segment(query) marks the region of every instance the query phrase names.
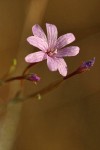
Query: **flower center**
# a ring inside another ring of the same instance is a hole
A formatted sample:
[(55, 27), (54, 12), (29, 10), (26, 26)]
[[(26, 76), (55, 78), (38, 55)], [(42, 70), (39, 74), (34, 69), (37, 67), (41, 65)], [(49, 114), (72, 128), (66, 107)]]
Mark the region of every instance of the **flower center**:
[(50, 56), (50, 57), (54, 55), (55, 54), (57, 54), (57, 49), (55, 50), (51, 50), (47, 52), (48, 56)]

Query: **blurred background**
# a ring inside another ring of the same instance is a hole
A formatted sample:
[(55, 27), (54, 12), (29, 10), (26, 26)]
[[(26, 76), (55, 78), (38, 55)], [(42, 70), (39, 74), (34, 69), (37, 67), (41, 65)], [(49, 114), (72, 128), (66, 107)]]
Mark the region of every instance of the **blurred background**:
[[(57, 26), (59, 32), (59, 36), (66, 33), (71, 32), (75, 35), (76, 39), (77, 40), (70, 45), (76, 45), (80, 47), (80, 53), (75, 57), (71, 57), (65, 59), (68, 65), (68, 71), (71, 72), (83, 62), (81, 61), (92, 59), (90, 58), (96, 57), (96, 61), (94, 66), (91, 70), (87, 72), (74, 77), (66, 81), (58, 88), (44, 96), (43, 96), (41, 100), (33, 99), (28, 100), (19, 106), (15, 103), (13, 108), (6, 108), (5, 113), (1, 114), (1, 119), (0, 126), (2, 131), (2, 126), (5, 122), (1, 122), (6, 118), (7, 118), (6, 114), (9, 110), (11, 115), (18, 111), (16, 127), (14, 130), (13, 138), (9, 139), (9, 141), (13, 141), (9, 149), (12, 150), (58, 150), (99, 150), (100, 148), (100, 78), (100, 0), (59, 0), (12, 0), (0, 0), (0, 78), (6, 73), (10, 66), (14, 57), (17, 59), (18, 63), (16, 71), (13, 75), (20, 75), (27, 64), (24, 60), (24, 57), (31, 52), (36, 51), (33, 47), (27, 43), (26, 38), (32, 34), (31, 28), (34, 24), (38, 23), (45, 31), (45, 24), (46, 22), (54, 24)], [(24, 96), (44, 87), (56, 79), (61, 77), (58, 72), (50, 72), (47, 67), (46, 62), (42, 62), (31, 69), (31, 72), (34, 72), (41, 76), (42, 80), (37, 86), (32, 83), (28, 81), (25, 82), (25, 86), (23, 90)], [(8, 84), (0, 88), (0, 100), (5, 101), (13, 96), (19, 88), (19, 82), (13, 82), (15, 83)], [(14, 122), (16, 114), (9, 122)], [(6, 137), (2, 132), (1, 139)], [(10, 128), (13, 128), (13, 124), (9, 124)], [(0, 150), (4, 150), (3, 148)], [(8, 150), (8, 148), (4, 149)], [(8, 125), (7, 130), (8, 132)]]

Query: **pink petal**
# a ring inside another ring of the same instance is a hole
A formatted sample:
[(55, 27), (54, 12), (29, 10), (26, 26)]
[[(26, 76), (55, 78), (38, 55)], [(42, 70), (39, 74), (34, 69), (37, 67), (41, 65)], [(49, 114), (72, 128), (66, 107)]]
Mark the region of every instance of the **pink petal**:
[(47, 34), (48, 41), (49, 49), (53, 50), (51, 49), (55, 48), (56, 45), (58, 32), (56, 26), (55, 25), (46, 23), (47, 33)]
[(66, 76), (67, 74), (67, 65), (65, 61), (63, 60), (65, 59), (60, 58), (58, 58), (56, 59), (59, 73), (63, 76)]
[(41, 27), (37, 24), (33, 26), (32, 29), (33, 35), (38, 36), (38, 37), (43, 39), (47, 41), (46, 35), (45, 34)]
[(78, 46), (69, 46), (71, 47), (67, 47), (57, 51), (56, 57), (61, 57), (70, 56), (74, 56), (78, 54), (80, 49), (79, 48)]
[(69, 44), (75, 40), (75, 36), (71, 33), (70, 33), (63, 35), (59, 37), (57, 41), (57, 45), (56, 45), (58, 49), (60, 49), (67, 45), (68, 44)]
[(27, 41), (32, 45), (35, 47), (36, 47), (45, 52), (47, 51), (48, 47), (48, 46), (47, 42), (43, 39), (40, 38), (36, 36), (31, 36), (27, 38)]
[(32, 53), (28, 55), (25, 57), (25, 61), (29, 63), (33, 63), (43, 61), (45, 58), (46, 60), (46, 54), (44, 52), (40, 51), (38, 52)]
[(56, 60), (52, 57), (47, 56), (47, 64), (48, 68), (52, 71), (56, 71), (57, 69), (57, 64)]

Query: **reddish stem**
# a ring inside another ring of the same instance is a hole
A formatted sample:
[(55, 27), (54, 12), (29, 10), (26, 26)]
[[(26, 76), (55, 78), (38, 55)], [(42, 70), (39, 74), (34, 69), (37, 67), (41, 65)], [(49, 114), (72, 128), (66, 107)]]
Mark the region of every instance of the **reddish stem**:
[(38, 63), (32, 63), (28, 65), (24, 70), (22, 74), (23, 76), (28, 70), (29, 69), (36, 64)]
[(15, 76), (17, 77), (13, 77), (5, 80), (4, 82), (10, 82), (16, 80), (20, 80), (25, 79), (25, 76)]

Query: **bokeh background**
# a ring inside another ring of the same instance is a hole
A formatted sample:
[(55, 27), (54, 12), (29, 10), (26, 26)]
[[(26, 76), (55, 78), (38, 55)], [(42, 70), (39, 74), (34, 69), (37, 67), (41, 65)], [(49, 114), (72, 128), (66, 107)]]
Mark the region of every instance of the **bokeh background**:
[[(33, 25), (37, 23), (41, 25), (45, 31), (45, 24), (46, 22), (55, 24), (57, 27), (60, 35), (64, 34), (68, 32), (72, 32), (76, 37), (76, 41), (71, 44), (80, 46), (80, 54), (75, 57), (71, 57), (65, 59), (68, 65), (68, 70), (69, 72), (73, 71), (76, 67), (80, 65), (82, 61), (90, 59), (96, 56), (96, 61), (94, 66), (91, 70), (87, 72), (69, 79), (65, 82), (58, 88), (44, 96), (43, 96), (41, 100), (34, 99), (28, 100), (20, 106), (16, 105), (8, 109), (12, 109), (11, 114), (16, 113), (18, 107), (18, 119), (16, 127), (14, 130), (13, 138), (9, 139), (9, 141), (13, 141), (9, 149), (12, 150), (58, 150), (100, 150), (100, 1), (98, 0), (38, 0), (0, 0), (0, 78), (4, 75), (9, 68), (14, 57), (17, 59), (18, 63), (16, 71), (13, 75), (20, 75), (23, 70), (27, 64), (24, 60), (24, 57), (31, 52), (36, 51), (33, 47), (27, 43), (26, 38), (32, 34), (31, 29)], [(23, 88), (24, 95), (31, 93), (45, 86), (56, 79), (61, 77), (57, 72), (50, 72), (47, 67), (45, 62), (42, 62), (30, 70), (33, 72), (35, 72), (40, 75), (42, 79), (40, 83), (36, 86), (30, 82), (26, 81), (24, 89)], [(0, 98), (4, 101), (13, 96), (18, 90), (20, 85), (17, 81), (13, 83), (0, 87)], [(2, 121), (7, 118), (6, 113), (10, 110), (6, 109), (5, 114), (4, 113), (1, 115), (1, 119), (0, 126), (2, 131), (2, 125)], [(10, 122), (14, 122), (16, 117), (14, 116)], [(9, 124), (11, 129), (16, 124)], [(6, 138), (2, 132), (1, 137)], [(0, 150), (4, 150), (3, 148)], [(8, 150), (8, 148), (4, 149)]]

